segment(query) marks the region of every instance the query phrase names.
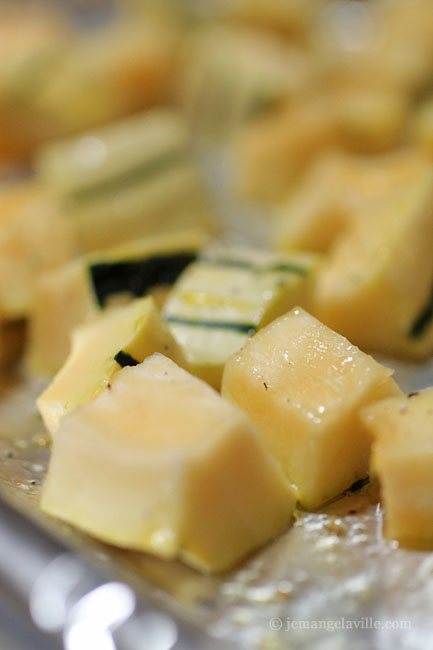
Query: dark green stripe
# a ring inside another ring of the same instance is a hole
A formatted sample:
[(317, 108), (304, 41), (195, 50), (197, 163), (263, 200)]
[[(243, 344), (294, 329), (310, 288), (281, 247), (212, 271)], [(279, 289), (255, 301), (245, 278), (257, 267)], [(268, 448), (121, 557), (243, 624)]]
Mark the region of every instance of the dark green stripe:
[(115, 361), (122, 367), (139, 365), (137, 364), (140, 363), (131, 356), (123, 351), (119, 351), (114, 357)]
[(165, 320), (169, 323), (194, 327), (199, 327), (211, 329), (230, 330), (246, 334), (250, 336), (255, 335), (256, 329), (254, 325), (246, 323), (242, 323), (219, 321), (208, 321), (189, 319), (173, 316), (165, 316)]
[(154, 176), (165, 168), (170, 167), (185, 160), (186, 154), (186, 149), (181, 150), (166, 152), (113, 177), (104, 179), (88, 187), (77, 189), (68, 195), (67, 200), (69, 203), (76, 204), (97, 199), (105, 195), (111, 195), (150, 178)]
[(281, 263), (279, 264), (277, 263), (265, 268), (266, 271), (272, 271), (277, 272), (281, 271), (285, 272), (294, 273), (301, 275), (308, 275), (309, 269), (294, 264), (286, 263)]
[(190, 263), (196, 259), (196, 251), (187, 251), (167, 254), (156, 255), (141, 260), (95, 263), (88, 268), (95, 295), (100, 307), (104, 308), (110, 296), (120, 293), (128, 292), (137, 297), (141, 297), (147, 293), (154, 287), (167, 284), (172, 284), (186, 267)]
[(302, 275), (308, 275), (308, 269), (295, 264), (287, 263), (277, 263), (266, 266), (259, 266), (245, 260), (231, 259), (229, 258), (215, 259), (203, 257), (204, 258), (200, 258), (200, 262), (205, 264), (224, 267), (239, 268), (259, 273), (274, 272), (284, 272)]
[(433, 320), (433, 289), (427, 303), (418, 316), (410, 329), (409, 336), (413, 338), (418, 338), (422, 336), (425, 332), (428, 327)]

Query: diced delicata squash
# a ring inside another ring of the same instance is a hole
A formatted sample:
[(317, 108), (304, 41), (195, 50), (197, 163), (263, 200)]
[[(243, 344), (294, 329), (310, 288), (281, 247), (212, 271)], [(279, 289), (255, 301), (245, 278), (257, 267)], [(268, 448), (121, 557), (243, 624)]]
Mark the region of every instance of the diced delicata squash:
[(334, 249), (328, 264), (324, 265), (317, 278), (314, 314), (328, 326), (346, 336), (357, 345), (364, 349), (410, 358), (425, 358), (433, 354), (433, 254), (433, 166), (430, 166), (402, 188), (361, 213), (353, 223), (350, 231)]
[(332, 109), (336, 125), (337, 138), (345, 148), (353, 151), (366, 153), (386, 151), (397, 144), (401, 136), (402, 128), (408, 112), (408, 101), (401, 92), (396, 92), (389, 89), (380, 89), (369, 90), (362, 88), (356, 89), (352, 87), (338, 89), (331, 94)]
[(278, 110), (253, 121), (240, 131), (240, 136), (234, 140), (234, 157), (237, 164), (235, 180), (238, 192), (242, 195), (255, 200), (278, 201), (287, 194), (288, 189), (308, 166), (315, 157), (334, 143), (334, 124), (326, 103), (318, 96), (311, 101), (307, 102), (303, 101), (287, 102)]
[(166, 291), (169, 284), (173, 283), (184, 268), (196, 258), (198, 250), (205, 238), (203, 231), (192, 229), (141, 239), (75, 260), (57, 270), (45, 274), (39, 278), (35, 288), (35, 302), (29, 329), (28, 368), (34, 374), (51, 375), (58, 371), (67, 357), (70, 347), (70, 337), (74, 328), (95, 318), (111, 305), (130, 300), (151, 293)]
[(27, 180), (0, 187), (0, 311), (3, 317), (11, 320), (27, 317), (31, 312), (33, 305), (35, 280), (40, 274), (63, 264), (71, 259), (76, 253), (73, 231), (69, 222), (58, 215), (53, 197), (34, 181)]
[(245, 415), (202, 381), (192, 376), (162, 355), (154, 354), (139, 365), (122, 369), (113, 379), (111, 389), (103, 391), (96, 399), (78, 408), (63, 419), (53, 444), (51, 461), (42, 496), (41, 507), (47, 513), (60, 518), (112, 544), (155, 554), (166, 559), (182, 558), (192, 566), (205, 571), (222, 571), (230, 568), (247, 554), (283, 531), (290, 523), (294, 506), (294, 495), (280, 468)]
[(371, 156), (358, 156), (336, 151), (329, 152), (320, 157), (310, 168), (295, 191), (291, 193), (278, 212), (274, 227), (273, 240), (276, 250), (307, 250), (323, 252), (328, 250), (343, 236), (357, 218), (360, 209), (403, 186), (424, 172), (429, 165), (427, 158), (418, 149), (411, 147), (391, 154)]
[(182, 354), (161, 317), (152, 298), (148, 297), (133, 302), (129, 305), (113, 309), (92, 323), (76, 329), (73, 334), (71, 352), (64, 365), (45, 391), (37, 400), (37, 405), (48, 431), (53, 435), (56, 431), (63, 416), (76, 407), (92, 399), (108, 386), (114, 375), (120, 368), (129, 365), (136, 365), (155, 352), (162, 352), (178, 361), (182, 361)]
[(57, 194), (62, 213), (73, 224), (77, 241), (82, 254), (112, 247), (136, 238), (171, 232), (176, 229), (197, 227), (208, 230), (212, 228), (207, 201), (198, 171), (191, 156), (188, 128), (177, 113), (167, 109), (159, 109), (132, 116), (117, 123), (106, 125), (62, 142), (49, 143), (39, 154), (36, 161), (38, 178)]
[(297, 486), (300, 505), (308, 509), (313, 509), (339, 494), (356, 481), (368, 476), (369, 436), (359, 416), (359, 409), (373, 400), (401, 393), (391, 376), (392, 372), (358, 349), (343, 337), (329, 329), (300, 308), (295, 308), (260, 331), (246, 343), (242, 350), (230, 358), (225, 367), (222, 385), (222, 394), (242, 408), (257, 426), (269, 448), (280, 462), (289, 480)]
[(307, 306), (312, 290), (312, 285), (320, 260), (319, 255), (297, 252), (278, 255), (256, 250), (215, 245), (205, 249), (198, 260), (186, 268), (174, 285), (167, 298), (163, 312), (166, 319), (189, 364), (189, 370), (215, 387), (220, 387), (224, 365), (230, 355), (237, 351), (254, 332), (299, 303)]
[(288, 96), (304, 87), (311, 76), (311, 67), (309, 59), (301, 49), (283, 42), (257, 30), (220, 24), (209, 28), (203, 28), (191, 38), (185, 52), (186, 59), (179, 86), (181, 103), (191, 122), (207, 136), (226, 136), (231, 134), (244, 123), (273, 109)]
[(364, 423), (374, 436), (372, 448), (372, 469), (380, 480), (382, 497), (385, 509), (385, 521), (384, 532), (388, 538), (396, 540), (404, 546), (433, 549), (433, 387), (411, 395), (386, 399), (365, 408), (362, 413)]
[(412, 135), (419, 146), (424, 148), (428, 155), (433, 156), (433, 95), (430, 95), (428, 99), (423, 103), (416, 113), (413, 119), (412, 130)]

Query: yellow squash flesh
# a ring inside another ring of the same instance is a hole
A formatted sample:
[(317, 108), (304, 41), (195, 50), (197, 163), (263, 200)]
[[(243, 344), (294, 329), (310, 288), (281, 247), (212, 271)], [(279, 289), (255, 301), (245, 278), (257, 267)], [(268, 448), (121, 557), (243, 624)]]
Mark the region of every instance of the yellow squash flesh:
[(51, 461), (40, 504), (43, 510), (72, 524), (111, 544), (152, 553), (167, 559), (179, 557), (200, 570), (213, 572), (227, 570), (249, 553), (280, 533), (289, 525), (294, 507), (294, 495), (277, 463), (267, 451), (260, 437), (244, 415), (205, 383), (190, 375), (164, 356), (155, 354), (139, 365), (121, 370), (113, 379), (111, 388), (65, 417), (54, 440)]
[(328, 264), (324, 266), (318, 275), (314, 313), (321, 321), (348, 338), (363, 349), (418, 359), (427, 358), (433, 353), (433, 301), (433, 167), (429, 167), (399, 190), (359, 214), (357, 220), (352, 223), (351, 229), (333, 250)]
[(298, 488), (298, 500), (303, 507), (313, 509), (340, 493), (356, 481), (368, 476), (369, 437), (359, 417), (359, 408), (373, 400), (399, 393), (399, 389), (391, 377), (392, 373), (355, 347), (348, 340), (329, 329), (300, 308), (296, 308), (260, 331), (246, 343), (242, 350), (230, 358), (225, 367), (222, 385), (222, 394), (241, 407), (257, 426), (269, 448), (280, 462), (287, 476)]
[(381, 401), (362, 410), (365, 424), (374, 436), (374, 442), (372, 448), (372, 468), (380, 480), (382, 497), (385, 509), (385, 534), (388, 538), (397, 540), (404, 546), (433, 549), (433, 387), (408, 397), (404, 396)]
[(262, 327), (297, 304), (308, 305), (314, 280), (320, 261), (317, 255), (297, 252), (278, 255), (257, 250), (216, 246), (212, 246), (203, 251), (199, 260), (187, 267), (172, 288), (167, 298), (163, 312), (173, 334), (184, 353), (190, 371), (216, 388), (220, 387), (224, 365), (230, 355), (237, 351), (256, 330)]
[[(112, 291), (105, 305), (99, 305), (94, 284), (92, 280), (91, 268), (97, 266), (148, 260), (154, 257), (167, 258), (167, 265), (170, 265), (170, 257), (185, 254), (194, 257), (206, 237), (201, 230), (184, 230), (164, 235), (140, 239), (102, 252), (80, 258), (54, 271), (41, 276), (36, 283), (34, 307), (30, 323), (27, 366), (31, 373), (51, 376), (57, 372), (64, 362), (70, 349), (70, 337), (74, 328), (91, 320), (102, 314), (106, 306), (131, 300), (131, 294), (118, 289), (115, 282)], [(161, 285), (157, 283), (155, 287), (149, 286), (150, 293), (158, 291), (158, 299), (161, 298)]]
[(182, 356), (166, 325), (160, 316), (152, 298), (148, 297), (133, 302), (129, 305), (113, 309), (92, 323), (75, 330), (72, 339), (72, 349), (64, 365), (45, 391), (37, 400), (37, 405), (49, 432), (53, 435), (58, 428), (61, 418), (79, 405), (93, 399), (108, 386), (114, 375), (122, 366), (141, 362), (148, 356), (157, 351), (181, 361)]

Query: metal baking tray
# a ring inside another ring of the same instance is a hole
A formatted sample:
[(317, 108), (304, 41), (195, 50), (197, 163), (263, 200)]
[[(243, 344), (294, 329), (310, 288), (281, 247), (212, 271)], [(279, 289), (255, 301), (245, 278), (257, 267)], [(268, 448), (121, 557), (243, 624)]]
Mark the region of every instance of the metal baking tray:
[[(222, 576), (204, 576), (180, 563), (163, 561), (145, 554), (125, 551), (100, 543), (62, 523), (47, 518), (38, 511), (38, 498), (49, 458), (49, 440), (33, 401), (44, 387), (42, 381), (26, 379), (18, 372), (4, 383), (0, 397), (0, 493), (13, 507), (36, 522), (36, 527), (20, 517), (15, 542), (10, 545), (11, 558), (5, 558), (1, 538), (9, 529), (7, 515), (0, 523), (0, 575), (3, 580), (8, 572), (14, 577), (14, 562), (24, 562), (34, 551), (34, 540), (40, 527), (61, 544), (41, 562), (37, 572), (21, 591), (25, 609), (33, 610), (34, 583), (40, 584), (39, 572), (45, 575), (55, 563), (57, 577), (62, 574), (62, 556), (67, 564), (84, 557), (87, 574), (100, 570), (105, 580), (120, 580), (131, 589), (141, 604), (140, 613), (152, 610), (152, 622), (165, 615), (163, 629), (175, 625), (183, 645), (171, 644), (169, 636), (150, 638), (148, 633), (129, 632), (130, 650), (168, 650), (173, 647), (194, 650), (235, 647), (259, 650), (305, 649), (312, 650), (427, 650), (433, 647), (433, 553), (401, 549), (381, 536), (382, 513), (378, 500), (378, 486), (373, 483), (358, 485), (317, 513), (301, 513), (291, 529), (248, 559), (234, 571)], [(267, 210), (237, 205), (230, 193), (227, 181), (230, 171), (229, 161), (222, 154), (208, 154), (201, 149), (200, 154), (217, 212), (222, 215), (224, 230), (230, 241), (263, 242), (266, 237)], [(420, 365), (379, 359), (396, 370), (395, 377), (405, 391), (413, 391), (433, 384), (433, 361)], [(87, 650), (87, 645), (68, 645), (66, 650)], [(118, 647), (93, 644), (91, 650), (104, 650)], [(21, 555), (15, 557), (14, 545), (20, 545)]]

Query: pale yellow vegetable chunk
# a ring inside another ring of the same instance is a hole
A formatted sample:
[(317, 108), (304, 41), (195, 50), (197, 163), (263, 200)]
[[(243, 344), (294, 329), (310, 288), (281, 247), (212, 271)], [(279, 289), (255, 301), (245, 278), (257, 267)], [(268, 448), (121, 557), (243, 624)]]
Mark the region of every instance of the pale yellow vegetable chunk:
[(417, 148), (406, 148), (386, 155), (366, 156), (349, 155), (342, 152), (333, 152), (322, 155), (310, 168), (300, 183), (279, 209), (274, 227), (273, 242), (276, 249), (281, 251), (304, 250), (327, 251), (351, 229), (352, 225), (359, 217), (359, 210), (367, 205), (367, 211), (371, 211), (373, 203), (385, 195), (390, 195), (426, 171), (429, 165), (428, 159)]
[(433, 273), (433, 168), (431, 165), (400, 189), (375, 204), (366, 208), (353, 223), (350, 232), (335, 246), (328, 264), (323, 267), (317, 278), (315, 314), (320, 320), (364, 349), (398, 356), (422, 359), (430, 356), (433, 352), (433, 306), (432, 301)]
[(79, 326), (94, 319), (113, 304), (125, 303), (150, 292), (157, 299), (166, 291), (168, 284), (174, 281), (184, 267), (194, 259), (205, 238), (204, 232), (197, 230), (184, 230), (140, 239), (74, 260), (58, 269), (42, 275), (36, 283), (34, 306), (30, 322), (27, 367), (33, 374), (52, 375), (59, 370), (68, 356), (72, 331)]
[(393, 398), (381, 401), (364, 409), (363, 414), (365, 425), (369, 428), (375, 439), (372, 449), (372, 467), (379, 477), (385, 510), (385, 536), (395, 539), (405, 546), (433, 549), (433, 387), (412, 395)]
[(167, 297), (163, 312), (173, 334), (187, 359), (189, 371), (209, 383), (215, 388), (220, 389), (224, 366), (229, 356), (241, 348), (244, 342), (258, 329), (299, 303), (308, 308), (314, 285), (314, 279), (321, 261), (318, 255), (296, 252), (289, 254), (277, 255), (253, 249), (213, 245), (204, 250), (198, 260), (187, 267), (177, 280)]
[(433, 157), (433, 94), (421, 106), (416, 113), (412, 121), (412, 134), (418, 145), (425, 149), (426, 153)]
[(111, 387), (64, 418), (54, 441), (51, 462), (40, 505), (45, 512), (65, 520), (107, 542), (123, 547), (149, 552), (168, 559), (179, 557), (202, 571), (222, 571), (230, 568), (246, 555), (280, 533), (289, 525), (294, 507), (294, 495), (280, 468), (245, 415), (202, 381), (190, 375), (164, 356), (156, 353), (139, 365), (121, 370), (113, 379)]
[(392, 371), (384, 367), (352, 345), (348, 340), (329, 329), (300, 308), (295, 308), (260, 331), (246, 343), (243, 349), (228, 360), (223, 377), (222, 394), (242, 408), (257, 426), (269, 448), (280, 462), (287, 476), (298, 488), (298, 500), (303, 507), (313, 509), (340, 493), (354, 482), (368, 475), (369, 437), (359, 417), (359, 409), (370, 401), (398, 393), (399, 389), (391, 377)]
[(344, 147), (352, 151), (361, 152), (380, 152), (389, 149), (398, 143), (408, 111), (408, 103), (403, 94), (387, 89), (380, 90), (376, 89), (372, 90), (351, 88), (344, 88), (334, 94), (332, 98), (337, 131), (339, 140)]
[(109, 383), (117, 371), (123, 366), (136, 364), (157, 351), (181, 361), (183, 357), (166, 324), (162, 319), (152, 298), (148, 297), (135, 301), (128, 305), (114, 309), (90, 324), (76, 329), (73, 334), (71, 351), (65, 363), (48, 387), (37, 400), (37, 405), (49, 432), (53, 435), (56, 431), (63, 416), (78, 406), (96, 397)]
[(77, 252), (73, 230), (70, 223), (57, 214), (55, 201), (49, 192), (34, 182), (26, 180), (17, 183), (0, 185), (0, 310), (3, 316), (8, 319), (26, 318), (30, 315), (33, 307), (36, 282), (41, 273), (57, 268), (71, 259)]

